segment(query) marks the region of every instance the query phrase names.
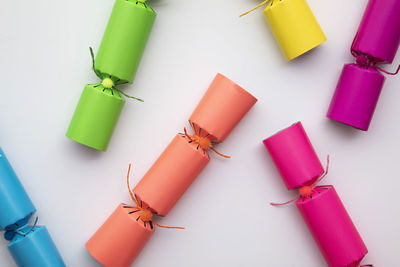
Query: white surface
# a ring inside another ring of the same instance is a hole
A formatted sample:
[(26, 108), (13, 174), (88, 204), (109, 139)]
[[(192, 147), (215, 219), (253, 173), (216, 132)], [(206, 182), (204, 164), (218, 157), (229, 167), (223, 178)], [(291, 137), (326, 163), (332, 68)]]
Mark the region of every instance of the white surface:
[[(132, 185), (141, 178), (177, 132), (188, 126), (187, 120), (216, 73), (221, 72), (254, 94), (260, 100), (227, 139), (218, 149), (232, 156), (232, 160), (225, 160), (212, 153), (212, 160), (168, 216), (159, 221), (163, 224), (185, 226), (186, 231), (158, 229), (135, 262), (135, 266), (323, 266), (325, 262), (294, 205), (278, 208), (268, 206), (269, 201), (285, 201), (296, 195), (286, 190), (261, 140), (300, 119), (323, 163), (327, 154), (331, 155), (330, 173), (323, 183), (334, 185), (369, 249), (365, 262), (381, 266), (397, 266), (400, 261), (400, 202), (398, 169), (400, 94), (400, 77), (388, 77), (369, 132), (363, 132), (329, 121), (325, 115), (343, 64), (354, 61), (348, 50), (365, 8), (366, 0), (308, 1), (329, 40), (321, 46), (291, 63), (285, 62), (262, 14), (261, 9), (241, 19), (237, 15), (258, 4), (256, 0), (207, 0), (199, 1), (177, 0), (156, 0), (150, 2), (158, 15), (134, 84), (127, 87), (127, 92), (145, 99), (145, 103), (127, 101), (107, 153), (101, 153), (88, 149), (69, 140), (64, 135), (84, 85), (98, 80), (91, 69), (88, 46), (98, 49), (114, 0), (73, 0), (67, 1), (38, 0), (34, 1), (4, 1), (0, 10), (0, 66), (1, 80), (0, 113), (0, 143), (37, 208), (40, 223), (47, 226), (68, 266), (99, 266), (85, 250), (84, 244), (112, 212), (119, 202), (130, 202), (125, 180), (128, 163), (134, 163)], [(6, 248), (7, 242), (0, 240), (0, 266), (15, 266)], [(385, 68), (394, 70), (400, 60), (399, 55), (394, 64)]]

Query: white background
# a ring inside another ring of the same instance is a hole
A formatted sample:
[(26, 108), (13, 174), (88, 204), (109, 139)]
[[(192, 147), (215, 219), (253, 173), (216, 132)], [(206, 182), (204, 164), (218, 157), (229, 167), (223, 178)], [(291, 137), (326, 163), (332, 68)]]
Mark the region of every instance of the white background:
[[(134, 84), (126, 87), (128, 93), (143, 98), (145, 102), (127, 101), (107, 153), (98, 152), (74, 143), (64, 136), (84, 85), (99, 81), (92, 71), (88, 47), (98, 49), (114, 0), (61, 0), (3, 1), (0, 10), (0, 143), (38, 210), (39, 223), (47, 226), (68, 266), (99, 266), (85, 250), (84, 244), (113, 211), (120, 202), (130, 202), (125, 180), (128, 163), (134, 163), (132, 185), (142, 177), (177, 132), (188, 126), (187, 120), (216, 73), (220, 71), (260, 99), (218, 150), (233, 157), (228, 161), (212, 153), (212, 160), (167, 217), (158, 221), (162, 224), (184, 226), (186, 230), (158, 229), (135, 262), (135, 266), (324, 266), (325, 262), (294, 205), (278, 208), (267, 205), (271, 201), (285, 201), (295, 196), (295, 192), (288, 192), (261, 141), (294, 122), (301, 120), (320, 158), (324, 163), (327, 153), (331, 156), (330, 172), (324, 183), (334, 185), (370, 251), (363, 262), (387, 267), (400, 265), (400, 207), (399, 181), (400, 77), (388, 77), (369, 132), (362, 132), (325, 119), (325, 115), (343, 64), (353, 62), (349, 49), (365, 8), (367, 0), (307, 1), (329, 40), (313, 51), (290, 62), (285, 62), (262, 14), (262, 8), (239, 20), (238, 15), (259, 3), (254, 0), (155, 0), (149, 2), (158, 15)], [(15, 266), (4, 241), (0, 240), (0, 266)], [(392, 65), (384, 67), (393, 71), (400, 60), (399, 55)]]

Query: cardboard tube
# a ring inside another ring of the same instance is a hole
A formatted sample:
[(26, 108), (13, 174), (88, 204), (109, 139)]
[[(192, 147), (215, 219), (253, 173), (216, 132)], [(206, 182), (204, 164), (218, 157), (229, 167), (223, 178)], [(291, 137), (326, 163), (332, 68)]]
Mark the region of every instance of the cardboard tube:
[(264, 15), (285, 57), (288, 61), (293, 59), (316, 47), (327, 40), (312, 12), (305, 0), (283, 0), (281, 1), (272, 1), (272, 3), (268, 4), (264, 10)]
[(49, 234), (44, 226), (37, 226), (33, 227), (28, 225), (30, 219), (36, 210), (34, 206), (15, 173), (1, 148), (0, 149), (0, 230), (5, 230), (4, 238), (10, 241), (8, 248), (18, 267), (64, 267), (65, 265), (56, 247)]
[(83, 91), (73, 116), (66, 134), (67, 137), (77, 142), (92, 148), (103, 151), (106, 150), (126, 99), (123, 99), (115, 89), (113, 93), (108, 89), (103, 91), (104, 87), (101, 85), (95, 85), (86, 85)]
[(125, 204), (120, 204), (107, 220), (89, 240), (86, 244), (86, 247), (88, 251), (98, 262), (107, 267), (129, 267), (143, 248), (154, 232), (154, 227), (152, 230), (148, 223), (145, 227), (143, 221), (137, 219), (136, 213), (128, 214), (135, 209), (124, 208)]
[(353, 64), (347, 64), (344, 67), (337, 86), (328, 111), (327, 117), (331, 119), (354, 127), (362, 130), (367, 131), (370, 125), (379, 97), (384, 83), (385, 77), (374, 68), (366, 68)]
[(0, 149), (0, 230), (5, 229), (11, 229), (18, 228), (26, 224), (29, 220), (29, 219), (36, 210), (34, 206), (19, 180), (1, 148)]
[(166, 216), (183, 194), (209, 162), (209, 158), (207, 154), (202, 151), (197, 149), (197, 145), (190, 143), (186, 137), (178, 134), (172, 141), (145, 175), (136, 186), (133, 191), (137, 197), (148, 205), (159, 215)]
[(359, 264), (368, 251), (363, 241), (341, 201), (333, 186), (325, 186), (321, 187), (316, 187), (311, 198), (304, 199), (304, 203), (300, 198), (296, 204), (302, 216), (314, 238), (324, 256), (326, 261), (330, 267), (340, 267), (349, 266), (355, 263)]
[(372, 56), (379, 61), (385, 63), (392, 63), (398, 49), (400, 42), (400, 1), (396, 0), (369, 0), (368, 4), (354, 40), (352, 47), (352, 50), (360, 53), (364, 53)]
[(396, 0), (369, 0), (367, 7), (351, 47), (352, 53), (357, 59), (357, 64), (345, 64), (328, 111), (326, 116), (329, 118), (365, 131), (369, 129), (370, 124), (382, 89), (385, 78), (379, 71), (387, 72), (376, 66), (376, 64), (383, 63), (392, 63), (398, 49), (400, 42), (400, 1)]
[(15, 238), (9, 243), (8, 248), (15, 261), (18, 266), (23, 267), (66, 267), (56, 247), (47, 230), (45, 226), (35, 226), (31, 231), (31, 226), (27, 226), (20, 230), (20, 231), (24, 233), (29, 233), (25, 236), (16, 233)]
[(300, 121), (264, 140), (263, 143), (268, 150), (275, 164), (278, 169), (285, 184), (288, 190), (300, 187), (304, 185), (309, 184), (319, 177), (324, 171), (323, 167), (317, 156), (311, 143)]
[(156, 15), (152, 8), (148, 4), (135, 0), (116, 0), (95, 61), (95, 68), (103, 74), (110, 75), (115, 78), (123, 81), (132, 82), (134, 78), (152, 28)]
[[(153, 213), (163, 216), (166, 216), (175, 204), (204, 168), (210, 160), (208, 153), (184, 134), (177, 134), (157, 160), (140, 181), (133, 190), (136, 199)], [(153, 232), (148, 229), (149, 225), (137, 224), (136, 218), (140, 221), (139, 216), (129, 215), (121, 204), (117, 209), (87, 243), (86, 246), (91, 255), (99, 262), (104, 265), (114, 267), (127, 266), (131, 264)], [(191, 118), (192, 121), (222, 141), (230, 132), (256, 101), (254, 97), (222, 75), (218, 74), (210, 88), (199, 104)]]
[(223, 75), (218, 73), (191, 116), (189, 121), (196, 124), (196, 126), (201, 128), (210, 134), (220, 142), (224, 141), (225, 139), (233, 129), (256, 102), (257, 99), (241, 87)]

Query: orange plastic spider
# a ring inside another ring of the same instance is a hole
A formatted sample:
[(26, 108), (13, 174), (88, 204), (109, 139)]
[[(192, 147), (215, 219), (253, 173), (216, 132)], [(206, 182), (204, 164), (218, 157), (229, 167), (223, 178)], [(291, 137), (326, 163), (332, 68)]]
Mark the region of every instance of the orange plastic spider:
[(190, 136), (187, 132), (186, 128), (184, 128), (184, 136), (185, 136), (190, 140), (189, 143), (193, 143), (198, 144), (197, 149), (201, 148), (203, 151), (203, 153), (206, 153), (209, 148), (219, 155), (225, 158), (230, 158), (230, 156), (225, 155), (217, 151), (213, 146), (214, 144), (218, 144), (219, 142), (215, 139), (210, 139), (211, 134), (208, 133), (204, 136), (202, 136), (202, 128), (199, 128), (198, 134), (194, 123), (191, 123), (192, 128), (195, 134), (191, 135)]
[(131, 168), (131, 164), (129, 164), (128, 172), (127, 177), (127, 184), (130, 196), (136, 205), (136, 207), (131, 206), (127, 205), (124, 205), (123, 208), (136, 209), (127, 213), (131, 214), (138, 213), (138, 218), (137, 216), (136, 221), (139, 221), (139, 219), (143, 221), (145, 228), (148, 222), (151, 228), (152, 230), (153, 228), (153, 223), (157, 226), (159, 227), (171, 229), (186, 229), (183, 227), (178, 227), (164, 226), (159, 224), (152, 219), (153, 213), (148, 205), (143, 206), (143, 202), (141, 201), (140, 200), (140, 205), (136, 197), (132, 192), (130, 188), (129, 179), (130, 172)]
[(299, 196), (296, 197), (288, 201), (281, 203), (277, 203), (273, 202), (269, 203), (274, 206), (280, 206), (288, 204), (294, 201), (296, 201), (300, 199), (304, 202), (304, 200), (308, 198), (312, 199), (312, 194), (313, 192), (317, 192), (318, 194), (322, 193), (315, 188), (321, 189), (328, 188), (327, 186), (315, 186), (328, 174), (329, 166), (329, 154), (327, 157), (327, 161), (326, 170), (322, 175), (311, 184), (309, 185), (305, 185), (299, 188)]

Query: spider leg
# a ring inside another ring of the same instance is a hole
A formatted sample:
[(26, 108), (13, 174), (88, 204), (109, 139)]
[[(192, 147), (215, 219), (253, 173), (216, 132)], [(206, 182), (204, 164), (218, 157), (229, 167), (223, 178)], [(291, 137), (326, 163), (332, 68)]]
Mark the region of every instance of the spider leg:
[(149, 222), (151, 229), (153, 229), (153, 225), (152, 221), (149, 221)]
[(323, 186), (318, 186), (318, 188), (327, 189), (331, 188), (328, 186), (321, 185)]
[(192, 136), (189, 136), (187, 132), (186, 127), (184, 127), (184, 132), (186, 137), (191, 141), (192, 141), (194, 140), (190, 137)]
[(132, 214), (139, 211), (139, 208), (138, 210), (132, 211), (127, 214)]
[(140, 215), (136, 220), (137, 222), (140, 218)]

